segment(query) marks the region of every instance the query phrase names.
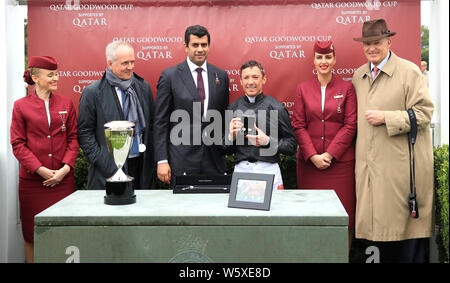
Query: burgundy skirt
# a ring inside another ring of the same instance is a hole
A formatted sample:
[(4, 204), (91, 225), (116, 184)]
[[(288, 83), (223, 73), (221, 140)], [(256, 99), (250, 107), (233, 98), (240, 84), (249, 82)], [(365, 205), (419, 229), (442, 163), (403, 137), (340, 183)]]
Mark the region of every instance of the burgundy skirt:
[(335, 191), (349, 216), (349, 227), (354, 227), (355, 223), (355, 208), (356, 204), (355, 183), (355, 160), (340, 162), (333, 161), (331, 166), (324, 170), (317, 169), (313, 163), (309, 159), (306, 163), (304, 160), (297, 159), (297, 185), (299, 189), (331, 189)]
[(43, 180), (30, 180), (19, 178), (19, 193), (20, 215), (24, 240), (30, 243), (34, 243), (34, 217), (47, 208), (74, 192), (74, 174), (72, 169), (65, 177), (61, 183), (52, 188), (43, 186), (42, 184)]

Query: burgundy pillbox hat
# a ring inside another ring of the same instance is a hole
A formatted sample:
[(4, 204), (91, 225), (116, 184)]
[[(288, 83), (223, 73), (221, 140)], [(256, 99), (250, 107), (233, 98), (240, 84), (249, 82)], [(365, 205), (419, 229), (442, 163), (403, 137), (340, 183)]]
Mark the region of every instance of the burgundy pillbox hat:
[(320, 54), (326, 54), (331, 53), (335, 54), (335, 51), (332, 41), (316, 41), (316, 43), (314, 45), (314, 52), (316, 52)]
[[(54, 57), (48, 56), (33, 56), (29, 58), (28, 63), (28, 68), (40, 68), (50, 70), (56, 70), (57, 68), (57, 63)], [(25, 70), (23, 77), (25, 82), (30, 85), (34, 85), (34, 81), (33, 81), (29, 70)]]
[(30, 68), (32, 67), (45, 69), (50, 70), (56, 70), (57, 68), (57, 63), (55, 58), (50, 56), (33, 56), (29, 58), (28, 67)]

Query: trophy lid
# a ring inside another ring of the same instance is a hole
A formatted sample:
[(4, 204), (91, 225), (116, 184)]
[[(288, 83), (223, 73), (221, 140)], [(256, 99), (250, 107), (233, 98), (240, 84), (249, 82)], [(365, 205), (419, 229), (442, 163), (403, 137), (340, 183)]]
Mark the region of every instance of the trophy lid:
[(111, 121), (107, 123), (104, 124), (105, 129), (106, 128), (110, 128), (116, 130), (123, 130), (134, 127), (135, 125), (135, 123), (128, 121), (122, 120), (120, 121)]

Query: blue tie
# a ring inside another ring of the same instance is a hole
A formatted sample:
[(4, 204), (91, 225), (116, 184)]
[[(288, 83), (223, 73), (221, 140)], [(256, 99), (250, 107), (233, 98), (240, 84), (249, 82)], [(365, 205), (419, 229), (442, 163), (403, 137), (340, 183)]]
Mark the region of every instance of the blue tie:
[[(121, 90), (122, 96), (122, 108), (125, 119), (128, 120), (129, 99), (129, 94)], [(136, 131), (134, 134), (133, 141), (129, 156), (133, 157), (137, 155), (139, 155), (138, 142)]]
[(121, 89), (122, 97), (122, 108), (125, 120), (126, 118), (127, 120), (128, 115), (129, 101), (127, 93), (122, 90)]

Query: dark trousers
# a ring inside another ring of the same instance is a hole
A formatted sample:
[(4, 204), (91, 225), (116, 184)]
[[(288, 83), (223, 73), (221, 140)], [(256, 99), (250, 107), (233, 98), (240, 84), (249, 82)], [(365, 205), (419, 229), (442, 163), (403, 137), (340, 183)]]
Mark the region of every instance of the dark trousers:
[(143, 164), (143, 157), (141, 154), (140, 156), (133, 158), (131, 158), (127, 159), (128, 171), (128, 175), (134, 177), (133, 184), (133, 189), (141, 189), (140, 182), (140, 174), (142, 170)]
[[(182, 175), (185, 173), (188, 175), (206, 175), (210, 176), (217, 175), (223, 175), (226, 170), (226, 166), (220, 169), (216, 163), (216, 158), (223, 158), (223, 156), (215, 156), (210, 146), (201, 146), (201, 159), (199, 159), (199, 162), (191, 162), (188, 168), (181, 160), (178, 164), (175, 160), (172, 160), (172, 163), (170, 164), (172, 172), (172, 178), (176, 175)], [(191, 156), (184, 156), (184, 158), (189, 159)]]
[(401, 241), (383, 242), (373, 242), (373, 245), (379, 248), (380, 258), (380, 263), (425, 263), (429, 262), (429, 258), (428, 253), (429, 238), (420, 238), (416, 239), (410, 239)]
[(213, 155), (211, 147), (205, 146), (204, 148), (202, 161), (201, 164), (200, 174), (205, 175), (210, 175), (208, 176), (215, 175), (223, 175), (225, 172), (223, 168), (223, 170), (217, 167), (215, 160), (215, 156)]

